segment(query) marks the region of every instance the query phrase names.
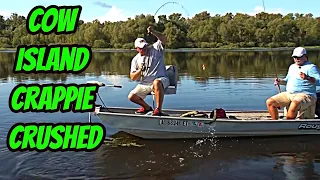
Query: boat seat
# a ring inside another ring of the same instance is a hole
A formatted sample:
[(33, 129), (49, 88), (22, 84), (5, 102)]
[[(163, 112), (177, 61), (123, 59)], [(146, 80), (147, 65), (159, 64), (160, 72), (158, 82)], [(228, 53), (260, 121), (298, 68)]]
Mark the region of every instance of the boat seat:
[[(165, 95), (176, 94), (177, 90), (178, 76), (178, 71), (176, 67), (177, 66), (171, 65), (167, 65), (166, 68), (166, 72), (170, 82), (170, 84), (164, 91), (164, 93)], [(153, 109), (155, 109), (155, 104), (154, 100), (155, 102), (154, 92), (152, 92), (148, 94), (153, 96)]]

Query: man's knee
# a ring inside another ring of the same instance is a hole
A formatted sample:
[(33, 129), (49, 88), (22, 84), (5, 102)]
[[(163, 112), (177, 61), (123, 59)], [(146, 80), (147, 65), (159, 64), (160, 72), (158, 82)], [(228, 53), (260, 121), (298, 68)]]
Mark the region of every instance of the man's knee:
[(301, 102), (296, 100), (293, 100), (290, 105), (289, 110), (292, 111), (296, 111), (300, 110)]
[(266, 105), (268, 106), (279, 107), (279, 104), (272, 98), (270, 98), (266, 100)]
[(134, 97), (134, 94), (133, 93), (129, 93), (128, 98), (131, 102), (132, 101)]
[(133, 93), (129, 93), (128, 98), (130, 101), (134, 101), (140, 98), (139, 96)]
[(156, 89), (154, 90), (158, 89), (163, 88), (163, 85), (161, 81), (159, 80), (155, 80), (153, 83), (153, 89)]

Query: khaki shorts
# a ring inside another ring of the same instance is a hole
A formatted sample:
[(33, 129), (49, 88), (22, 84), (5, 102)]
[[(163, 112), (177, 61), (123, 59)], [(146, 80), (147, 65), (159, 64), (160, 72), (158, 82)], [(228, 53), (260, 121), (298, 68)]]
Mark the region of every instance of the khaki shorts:
[[(301, 102), (299, 107), (298, 109), (299, 113), (297, 118), (302, 118), (307, 116), (313, 118), (314, 118), (315, 114), (315, 109), (317, 98), (313, 97), (313, 96), (302, 93), (295, 93), (297, 94), (287, 92), (283, 92), (281, 93), (280, 93), (271, 97), (273, 99), (282, 107), (286, 107), (288, 110), (290, 103), (294, 100)], [(309, 107), (312, 107), (312, 109), (309, 113), (309, 111), (304, 114), (305, 111), (308, 110)]]
[[(145, 97), (153, 91), (153, 84), (138, 84), (135, 89), (134, 89), (129, 93), (131, 94), (135, 94), (140, 97), (140, 98), (145, 99)], [(166, 77), (161, 77), (154, 80), (160, 80), (162, 83), (165, 90), (170, 84), (170, 82), (168, 78)]]

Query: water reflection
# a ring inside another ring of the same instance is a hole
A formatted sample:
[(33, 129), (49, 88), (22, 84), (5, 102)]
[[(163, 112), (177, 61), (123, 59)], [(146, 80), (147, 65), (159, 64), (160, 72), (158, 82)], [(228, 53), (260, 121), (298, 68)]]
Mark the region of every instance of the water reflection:
[[(282, 51), (280, 52), (174, 52), (166, 53), (165, 58), (166, 64), (172, 64), (177, 66), (181, 76), (190, 77), (195, 80), (205, 84), (208, 79), (225, 79), (254, 78), (275, 77), (276, 71), (280, 77), (286, 74), (288, 66), (293, 62), (290, 56), (292, 51)], [(103, 75), (124, 75), (128, 77), (131, 60), (136, 53), (134, 52), (113, 52), (109, 53), (99, 52), (93, 53), (93, 59), (90, 65), (85, 72), (82, 73), (78, 76), (83, 76), (87, 74), (98, 76)], [(0, 52), (0, 77), (3, 82), (8, 81), (8, 77), (12, 77), (19, 82), (30, 79), (37, 80), (47, 79), (48, 78), (54, 81), (65, 81), (69, 74), (53, 74), (49, 75), (45, 74), (12, 74), (15, 53)], [(309, 51), (309, 60), (315, 64), (320, 65), (320, 51)]]
[(9, 177), (34, 179), (35, 178), (60, 179), (64, 178), (81, 179), (93, 178), (98, 179), (257, 179), (261, 180), (268, 179), (286, 179), (290, 180), (301, 179), (319, 179), (320, 167), (319, 159), (320, 155), (319, 151), (320, 143), (317, 136), (296, 136), (298, 137), (255, 138), (221, 139), (214, 141), (209, 140), (198, 143), (198, 140), (159, 140), (155, 141), (131, 139), (119, 139), (114, 142), (103, 145), (96, 151), (87, 153), (83, 152), (76, 153), (72, 152), (47, 152), (43, 153), (33, 152), (11, 153), (4, 147), (0, 145), (0, 154), (2, 158), (2, 162), (6, 162), (0, 169), (0, 178)]
[[(245, 138), (235, 139), (221, 139), (215, 143), (216, 149), (210, 140), (199, 144), (195, 140), (155, 141), (148, 141), (140, 140), (135, 143), (142, 145), (142, 147), (126, 146), (127, 142), (118, 142), (118, 147), (110, 148), (110, 146), (104, 146), (97, 151), (96, 158), (99, 161), (104, 161), (107, 163), (98, 162), (99, 166), (103, 166), (102, 172), (107, 174), (109, 178), (119, 178), (158, 177), (172, 179), (208, 179), (212, 178), (219, 179), (255, 179), (319, 179), (319, 162), (315, 160), (319, 158), (318, 149), (320, 148), (320, 144), (317, 137), (288, 137), (290, 138), (249, 139)], [(286, 144), (282, 144), (285, 140)]]
[(297, 153), (291, 154), (283, 153), (275, 154), (276, 159), (276, 163), (275, 168), (274, 166), (275, 171), (281, 171), (285, 174), (285, 178), (289, 180), (302, 179), (319, 179), (320, 177), (319, 173), (315, 170), (315, 165), (319, 165), (318, 161), (317, 163), (316, 161), (317, 155), (312, 154), (305, 152), (303, 153)]

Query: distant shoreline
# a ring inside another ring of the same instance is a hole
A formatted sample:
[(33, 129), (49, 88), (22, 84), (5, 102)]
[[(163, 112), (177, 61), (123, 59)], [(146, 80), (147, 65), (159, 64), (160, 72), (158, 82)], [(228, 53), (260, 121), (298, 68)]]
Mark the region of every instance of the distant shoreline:
[[(282, 47), (272, 48), (258, 47), (254, 47), (252, 48), (188, 48), (170, 49), (166, 49), (166, 52), (257, 52), (276, 51), (290, 51), (294, 49), (294, 47)], [(92, 48), (92, 51), (95, 52), (136, 52), (136, 50), (134, 49), (125, 49), (105, 48)], [(16, 52), (16, 48), (0, 48), (0, 52)], [(320, 50), (320, 46), (303, 46), (308, 50)]]

